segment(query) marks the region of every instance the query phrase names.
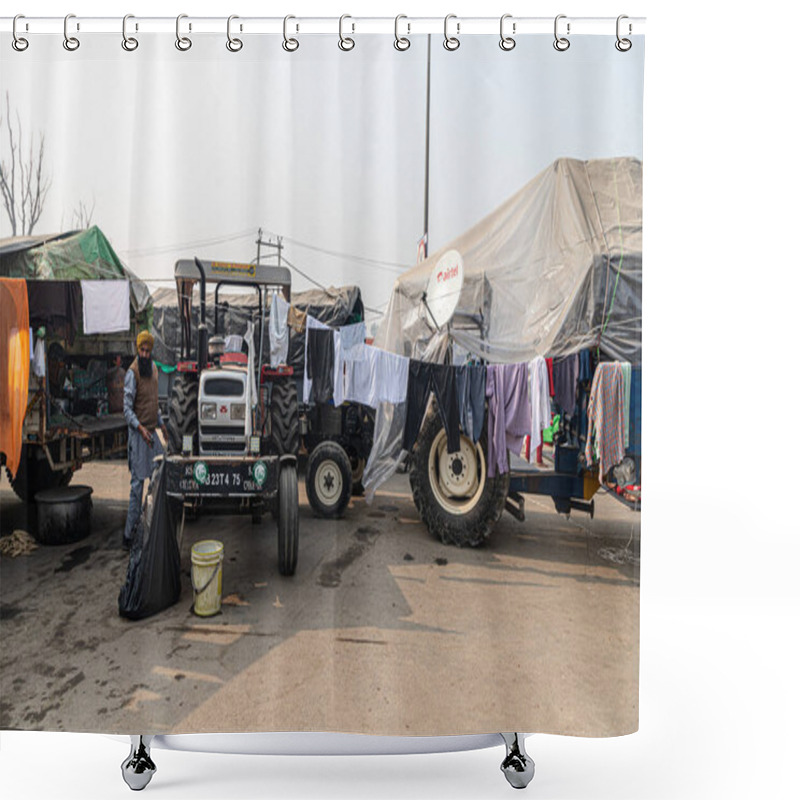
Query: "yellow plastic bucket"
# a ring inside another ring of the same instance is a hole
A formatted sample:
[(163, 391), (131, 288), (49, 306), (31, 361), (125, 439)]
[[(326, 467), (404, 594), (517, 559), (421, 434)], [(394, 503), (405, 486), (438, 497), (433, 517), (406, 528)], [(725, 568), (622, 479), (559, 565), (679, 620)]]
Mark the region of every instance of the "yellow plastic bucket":
[(203, 540), (192, 545), (191, 554), (192, 569), (191, 571), (194, 594), (194, 613), (202, 617), (211, 616), (220, 613), (222, 593), (222, 565), (224, 550), (223, 543), (215, 540)]

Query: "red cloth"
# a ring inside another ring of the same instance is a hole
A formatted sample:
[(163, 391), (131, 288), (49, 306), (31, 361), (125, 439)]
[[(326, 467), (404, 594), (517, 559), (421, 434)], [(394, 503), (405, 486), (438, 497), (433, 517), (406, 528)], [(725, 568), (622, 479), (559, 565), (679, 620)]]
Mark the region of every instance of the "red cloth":
[(549, 395), (553, 398), (554, 394), (553, 367), (553, 358), (545, 358), (548, 372)]

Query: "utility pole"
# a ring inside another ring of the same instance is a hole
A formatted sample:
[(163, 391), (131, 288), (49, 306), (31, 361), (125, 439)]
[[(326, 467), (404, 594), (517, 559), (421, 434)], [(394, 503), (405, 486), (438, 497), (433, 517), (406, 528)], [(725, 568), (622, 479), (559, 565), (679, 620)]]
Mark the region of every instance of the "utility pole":
[(424, 189), (425, 193), (424, 198), (424, 229), (423, 233), (424, 241), (424, 254), (426, 258), (428, 254), (428, 232), (429, 176), (430, 127), (431, 66), (431, 36), (429, 33), (427, 44), (427, 72), (426, 95), (426, 117), (425, 140), (425, 178)]

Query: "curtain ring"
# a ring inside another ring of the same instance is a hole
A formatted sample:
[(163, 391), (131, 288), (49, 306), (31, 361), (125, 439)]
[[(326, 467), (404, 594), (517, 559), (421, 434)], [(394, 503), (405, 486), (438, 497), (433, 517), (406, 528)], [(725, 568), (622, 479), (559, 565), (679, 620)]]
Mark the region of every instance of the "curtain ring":
[(139, 44), (138, 39), (127, 35), (127, 23), (129, 19), (133, 19), (135, 15), (128, 14), (123, 17), (122, 28), (122, 40), (121, 45), (124, 50), (131, 52), (137, 49)]
[[(560, 52), (566, 51), (570, 46), (570, 42), (567, 38), (559, 36), (558, 25), (560, 19), (565, 19), (568, 17), (564, 14), (560, 14), (555, 17), (554, 28), (554, 33), (555, 39), (553, 47)], [(567, 36), (570, 32), (570, 24), (568, 21), (567, 26)]]
[[(511, 36), (506, 36), (504, 33), (504, 24), (506, 19), (512, 19), (512, 14), (503, 14), (500, 20), (500, 40), (499, 45), (502, 50), (507, 51), (513, 50), (516, 45), (515, 39)], [(516, 33), (516, 27), (514, 22), (512, 25), (512, 32)]]
[(226, 48), (231, 52), (237, 52), (241, 50), (243, 46), (242, 40), (238, 38), (233, 38), (231, 35), (231, 22), (235, 19), (239, 19), (238, 15), (232, 15), (228, 17), (227, 24), (227, 37)]
[(19, 14), (13, 18), (12, 33), (13, 37), (12, 46), (17, 52), (22, 52), (28, 48), (29, 44), (27, 39), (18, 35), (17, 30), (17, 23), (19, 19), (25, 19), (24, 15)]
[(289, 21), (297, 18), (291, 15), (287, 15), (284, 19), (283, 28), (283, 36), (284, 40), (282, 44), (283, 49), (289, 52), (295, 52), (299, 47), (299, 42), (297, 38), (288, 38), (288, 23)]
[(70, 19), (74, 19), (77, 15), (73, 14), (67, 14), (64, 19), (64, 36), (63, 47), (70, 52), (77, 50), (80, 45), (80, 41), (75, 37), (69, 35), (68, 28), (68, 23)]
[(180, 29), (180, 23), (182, 19), (188, 19), (188, 14), (179, 14), (176, 19), (176, 40), (175, 45), (177, 49), (183, 52), (189, 50), (192, 46), (192, 40), (188, 37), (182, 36)]
[[(455, 36), (448, 36), (448, 25), (450, 19), (457, 19), (456, 14), (449, 14), (445, 17), (444, 24), (444, 38), (443, 47), (449, 51), (454, 51), (458, 49), (460, 45), (460, 40)], [(460, 29), (460, 25), (458, 22), (457, 25), (456, 32), (458, 33)]]
[[(343, 37), (343, 24), (345, 19), (352, 19), (351, 15), (345, 14), (340, 17), (339, 22), (339, 41), (338, 46), (343, 51), (349, 51), (354, 49), (355, 43), (354, 39), (350, 37)], [(355, 32), (355, 24), (351, 22), (352, 26), (352, 32)]]
[[(399, 51), (404, 51), (409, 49), (411, 45), (411, 42), (409, 38), (399, 36), (399, 21), (402, 19), (407, 19), (407, 15), (398, 15), (395, 19), (395, 38), (394, 47)], [(410, 24), (407, 22), (408, 33), (410, 33)]]
[[(626, 52), (630, 50), (632, 46), (632, 43), (630, 39), (620, 37), (620, 24), (623, 19), (628, 19), (627, 15), (621, 15), (617, 18), (616, 25), (616, 39), (615, 46), (618, 51), (622, 52)], [(629, 22), (628, 28), (629, 35), (631, 32), (631, 26)]]

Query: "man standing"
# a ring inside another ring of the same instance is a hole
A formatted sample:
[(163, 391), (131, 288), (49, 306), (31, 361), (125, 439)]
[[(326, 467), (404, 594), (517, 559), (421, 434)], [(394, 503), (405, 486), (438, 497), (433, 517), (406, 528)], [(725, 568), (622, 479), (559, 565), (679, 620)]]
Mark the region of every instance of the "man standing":
[(166, 439), (167, 433), (158, 408), (158, 371), (152, 359), (154, 337), (147, 331), (142, 331), (137, 338), (137, 356), (125, 374), (124, 387), (124, 413), (128, 428), (128, 462), (131, 475), (131, 485), (128, 511), (123, 540), (124, 546), (129, 548), (141, 511), (144, 480), (149, 479), (153, 470), (153, 458), (164, 451), (155, 430), (160, 427)]

